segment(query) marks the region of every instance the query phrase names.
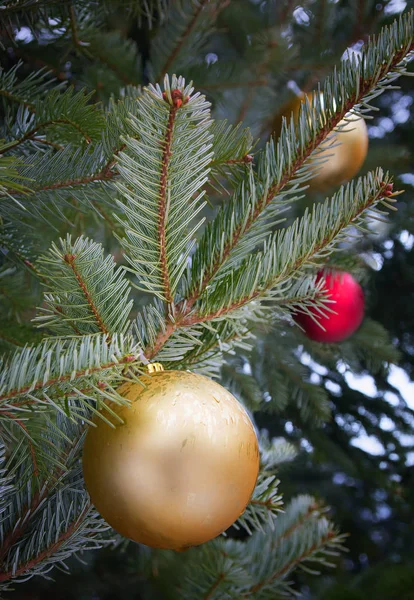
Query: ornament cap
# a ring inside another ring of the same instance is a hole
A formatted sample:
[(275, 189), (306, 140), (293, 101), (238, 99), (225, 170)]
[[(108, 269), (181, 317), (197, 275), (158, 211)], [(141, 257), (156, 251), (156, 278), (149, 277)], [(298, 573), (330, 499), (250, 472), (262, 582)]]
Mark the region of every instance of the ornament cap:
[(149, 363), (147, 366), (147, 370), (149, 374), (151, 374), (155, 372), (159, 372), (164, 371), (164, 368), (161, 363)]

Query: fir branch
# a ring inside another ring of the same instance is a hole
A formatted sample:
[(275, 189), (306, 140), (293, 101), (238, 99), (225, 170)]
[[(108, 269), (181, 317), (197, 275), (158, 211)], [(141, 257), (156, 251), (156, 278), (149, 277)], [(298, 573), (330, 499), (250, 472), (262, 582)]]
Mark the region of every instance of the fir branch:
[[(188, 551), (188, 561), (183, 564), (178, 586), (176, 588), (177, 598), (182, 598), (186, 600), (191, 600), (227, 598), (240, 598), (242, 593), (248, 586), (251, 581), (248, 575), (243, 557), (243, 544), (230, 540), (216, 539), (209, 543)], [(167, 573), (161, 573), (163, 577)]]
[(40, 138), (35, 138), (36, 132), (37, 134), (40, 129), (44, 129), (52, 126), (61, 124), (66, 125), (73, 127), (78, 130), (85, 139), (88, 144), (92, 141), (83, 130), (75, 123), (69, 120), (63, 119), (55, 119), (57, 120), (43, 122), (38, 124), (19, 139), (15, 141), (10, 143), (3, 147), (2, 154), (8, 151), (13, 149), (23, 143), (31, 139), (37, 141), (41, 143), (47, 144), (57, 149), (62, 149), (62, 146), (48, 141)]
[(28, 399), (18, 403), (8, 402), (14, 398), (40, 390), (46, 389), (64, 383), (69, 382), (73, 379), (78, 379), (102, 372), (107, 371), (119, 366), (128, 365), (134, 362), (134, 357), (129, 355), (121, 359), (108, 362), (93, 368), (86, 368), (71, 372), (70, 374), (65, 374), (58, 377), (52, 377), (44, 381), (12, 389), (0, 396), (0, 402), (4, 402), (7, 407), (19, 407), (23, 405), (36, 404), (36, 399)]
[[(359, 179), (356, 184), (352, 182), (338, 191), (333, 198), (313, 207), (312, 213), (307, 212), (291, 226), (277, 231), (274, 237), (270, 238), (263, 251), (251, 255), (236, 268), (232, 270), (231, 279), (221, 278), (215, 287), (210, 286), (207, 292), (200, 294), (199, 306), (195, 308), (195, 297), (177, 304), (175, 318), (167, 321), (154, 340), (151, 346), (145, 349), (145, 354), (150, 361), (179, 327), (193, 327), (198, 324), (214, 321), (233, 314), (233, 318), (237, 318), (238, 312), (248, 303), (262, 299), (272, 305), (290, 292), (292, 296), (303, 296), (303, 285), (298, 286), (295, 280), (302, 269), (302, 276), (306, 275), (305, 269), (330, 253), (346, 234), (350, 226), (361, 227), (361, 216), (368, 210), (375, 216), (375, 207), (380, 202), (389, 208), (388, 202), (393, 200), (392, 185), (379, 168), (375, 173)], [(319, 298), (312, 293), (305, 296), (317, 301), (319, 306), (323, 309), (325, 299), (323, 295)], [(306, 310), (306, 302), (300, 305), (302, 310)]]
[[(8, 361), (3, 360), (0, 381), (0, 404), (3, 410), (10, 410), (33, 404), (59, 407), (59, 402), (64, 405), (67, 394), (77, 399), (77, 391), (84, 387), (85, 380), (98, 396), (102, 381), (112, 382), (119, 378), (126, 366), (141, 365), (140, 352), (130, 338), (113, 335), (110, 344), (105, 336), (85, 336), (71, 340), (49, 339), (32, 348), (26, 347), (22, 350), (17, 350)], [(82, 396), (87, 404), (92, 397)], [(50, 395), (57, 400), (53, 404)], [(119, 399), (115, 394), (115, 400), (119, 403)]]
[[(73, 88), (69, 87), (62, 93), (59, 88), (46, 93), (41, 100), (36, 98), (35, 105), (35, 112), (34, 119), (35, 127), (44, 123), (48, 126), (54, 122), (68, 125), (84, 139), (88, 145), (93, 139), (100, 140), (104, 122), (104, 115), (102, 109), (96, 105), (90, 103), (92, 97), (92, 93), (87, 93), (83, 90), (79, 92), (75, 92)], [(61, 140), (66, 138), (68, 142), (79, 142), (79, 135), (70, 135), (62, 132), (60, 135)]]
[[(18, 164), (17, 174), (5, 181), (5, 188), (1, 194), (0, 213), (17, 224), (24, 220), (29, 226), (33, 226), (33, 220), (47, 222), (49, 226), (58, 215), (65, 223), (70, 223), (63, 209), (73, 210), (73, 198), (79, 203), (79, 210), (83, 210), (94, 201), (109, 203), (113, 201), (113, 194), (106, 193), (106, 186), (117, 174), (114, 168), (115, 160), (112, 154), (108, 160), (105, 155), (102, 144), (97, 144), (92, 149), (73, 148), (69, 143), (63, 150), (40, 152), (24, 160), (24, 164)], [(30, 182), (31, 189), (27, 188), (24, 193), (19, 190), (14, 190), (15, 186), (26, 180)], [(15, 157), (7, 157), (0, 158), (0, 168), (1, 162)]]
[[(28, 442), (33, 465), (33, 476), (38, 479), (39, 475), (39, 470), (38, 463), (36, 455), (36, 451), (34, 445), (27, 427), (21, 419), (14, 415), (10, 412), (6, 411), (1, 411), (0, 414), (8, 417), (20, 427), (23, 431)], [(1, 552), (0, 554), (0, 563), (1, 561)]]
[(220, 573), (219, 573), (216, 579), (206, 594), (203, 598), (203, 600), (209, 600), (213, 597), (215, 593), (218, 588), (226, 578), (226, 574), (222, 572)]
[(61, 150), (65, 147), (61, 145), (54, 142), (49, 141), (43, 138), (37, 137), (32, 137), (33, 141), (55, 148), (57, 150)]
[(2, 17), (7, 17), (10, 15), (17, 13), (31, 12), (35, 12), (47, 7), (56, 5), (59, 6), (63, 5), (70, 4), (72, 0), (42, 0), (33, 2), (33, 0), (3, 0), (2, 13)]
[[(30, 191), (38, 193), (47, 191), (86, 186), (92, 183), (109, 181), (117, 175), (116, 171), (112, 168), (115, 163), (112, 159), (104, 165), (98, 172), (90, 175), (76, 178), (56, 181), (42, 185), (42, 184), (34, 186), (26, 191), (19, 191), (15, 192), (11, 189), (10, 191), (14, 196), (25, 195)], [(9, 196), (9, 194), (0, 194), (0, 198)]]
[[(69, 21), (73, 46), (90, 61), (95, 61), (97, 60), (113, 72), (120, 81), (129, 86), (135, 86), (138, 84), (137, 79), (136, 69), (128, 69), (134, 71), (134, 77), (133, 79), (124, 72), (117, 64), (119, 61), (125, 69), (125, 63), (129, 62), (135, 64), (137, 61), (137, 49), (136, 45), (133, 41), (123, 39), (112, 32), (105, 34), (99, 29), (95, 32), (87, 31), (87, 37), (84, 41), (80, 40), (78, 30), (79, 30), (74, 7), (73, 5), (69, 7)], [(110, 42), (108, 50), (106, 48), (107, 42)], [(127, 60), (132, 58), (132, 62)]]
[(34, 104), (25, 101), (23, 98), (16, 95), (6, 90), (2, 89), (0, 89), (0, 96), (2, 96), (8, 100), (18, 103), (22, 105), (31, 110), (35, 109), (34, 108)]
[(4, 194), (0, 194), (0, 198), (3, 196), (9, 197), (12, 195), (26, 195), (30, 193), (30, 188), (27, 187), (26, 183), (29, 178), (20, 175), (20, 169), (24, 164), (22, 160), (15, 156), (8, 156), (10, 157), (3, 156), (2, 151), (7, 148), (7, 144), (0, 145), (0, 190)]
[[(26, 574), (58, 552), (65, 543), (71, 540), (80, 528), (83, 526), (86, 519), (93, 509), (92, 505), (89, 501), (74, 521), (68, 524), (67, 529), (60, 534), (57, 540), (52, 543), (34, 558), (26, 562), (20, 564), (11, 570), (4, 572), (0, 572), (0, 582), (17, 578), (24, 574)], [(19, 537), (21, 536), (21, 532), (19, 532)]]
[(306, 549), (303, 553), (287, 562), (280, 570), (275, 572), (272, 576), (254, 585), (244, 596), (248, 598), (251, 594), (255, 594), (264, 587), (281, 578), (294, 569), (298, 565), (307, 560), (311, 559), (315, 553), (329, 547), (330, 543), (337, 538), (337, 534), (332, 531), (328, 531), (326, 535), (319, 539), (318, 542)]
[[(249, 257), (233, 270), (231, 284), (225, 279), (220, 280), (215, 288), (200, 298), (205, 300), (204, 306), (182, 320), (184, 325), (192, 325), (203, 320), (214, 320), (239, 309), (252, 300), (265, 296), (270, 290), (273, 297), (278, 296), (278, 286), (282, 287), (281, 294), (287, 293), (286, 284), (293, 276), (298, 277), (301, 269), (328, 255), (347, 233), (350, 226), (361, 226), (361, 216), (369, 209), (375, 218), (375, 207), (379, 202), (388, 207), (392, 192), (392, 185), (387, 176), (383, 175), (382, 170), (378, 169), (376, 173), (370, 173), (366, 176), (341, 188), (334, 196), (323, 204), (314, 205), (312, 213), (306, 211), (303, 217), (287, 228), (278, 230), (266, 245), (263, 251)], [(223, 287), (227, 290), (223, 296)]]
[[(327, 99), (322, 109), (319, 94), (315, 94), (312, 108), (306, 104), (302, 105), (297, 132), (285, 123), (277, 145), (270, 141), (260, 161), (258, 171), (260, 186), (250, 185), (251, 200), (248, 204), (244, 198), (245, 191), (243, 187), (235, 199), (236, 207), (240, 206), (235, 219), (234, 210), (229, 213), (226, 207), (221, 210), (199, 244), (199, 255), (195, 260), (193, 287), (187, 301), (192, 305), (229, 260), (241, 244), (245, 244), (245, 254), (252, 247), (245, 242), (251, 235), (254, 240), (258, 230), (263, 233), (272, 221), (272, 206), (284, 201), (289, 187), (293, 185), (293, 190), (310, 177), (310, 173), (304, 176), (303, 169), (313, 153), (350, 111), (357, 112), (358, 107), (366, 106), (370, 99), (385, 90), (405, 69), (407, 60), (414, 48), (412, 40), (413, 16), (411, 12), (389, 28), (385, 28), (378, 38), (370, 42), (358, 64), (354, 60), (343, 61), (338, 73), (325, 81), (323, 95)], [(220, 229), (221, 240), (208, 255), (207, 250), (212, 239), (218, 239), (214, 224)], [(342, 98), (342, 102), (333, 103), (332, 98)], [(203, 271), (203, 281), (199, 281), (199, 271)], [(223, 227), (226, 233), (223, 237)]]
[[(324, 388), (309, 381), (309, 375), (303, 366), (297, 360), (292, 364), (288, 364), (288, 361), (281, 359), (277, 364), (277, 369), (281, 371), (282, 376), (286, 378), (287, 387), (290, 398), (290, 402), (298, 407), (302, 421), (303, 422), (312, 420), (316, 426), (320, 426), (331, 418), (331, 406), (328, 395)], [(264, 407), (266, 412), (280, 413), (282, 406), (278, 406), (277, 402), (270, 402)]]
[(169, 72), (171, 67), (182, 49), (186, 41), (196, 26), (198, 20), (204, 8), (208, 4), (209, 0), (198, 0), (192, 3), (194, 9), (191, 17), (186, 27), (181, 35), (177, 40), (175, 45), (166, 59), (154, 81), (160, 81), (164, 79), (165, 75)]
[(332, 556), (336, 555), (343, 548), (342, 544), (345, 536), (338, 534), (332, 523), (325, 517), (313, 498), (309, 496), (300, 496), (294, 498), (274, 523), (273, 532), (268, 526), (264, 533), (256, 532), (247, 543), (246, 553), (249, 557), (249, 571), (254, 582), (241, 596), (248, 597), (253, 594), (259, 598), (272, 598), (275, 593), (283, 590), (287, 584), (284, 579), (294, 568), (299, 567), (310, 571), (306, 566), (306, 562), (313, 562), (328, 566), (334, 566), (327, 560)]
[(211, 132), (213, 136), (213, 141), (214, 157), (210, 164), (213, 175), (216, 171), (222, 173), (221, 167), (228, 165), (249, 165), (253, 160), (251, 153), (254, 147), (252, 135), (249, 129), (243, 128), (239, 125), (235, 126), (228, 125), (227, 120), (221, 121), (213, 121), (211, 128)]
[(167, 17), (155, 36), (151, 41), (151, 61), (149, 67), (149, 80), (160, 82), (168, 72), (176, 73), (189, 68), (193, 65), (193, 57), (199, 55), (204, 50), (209, 39), (215, 30), (215, 24), (218, 15), (228, 4), (230, 0), (179, 0), (171, 5)]
[[(103, 536), (108, 527), (91, 507), (89, 498), (84, 488), (79, 459), (85, 433), (85, 420), (75, 422), (56, 412), (50, 419), (46, 413), (38, 413), (27, 420), (32, 429), (34, 422), (40, 428), (37, 434), (41, 441), (39, 445), (43, 452), (44, 466), (37, 490), (33, 490), (26, 474), (27, 457), (17, 447), (8, 460), (6, 471), (17, 482), (13, 497), (5, 509), (0, 532), (2, 542), (0, 582), (4, 582), (47, 572), (53, 563), (64, 564), (65, 559), (78, 550), (85, 550), (99, 547), (106, 542)], [(87, 418), (87, 411), (82, 414)]]
[(267, 471), (271, 471), (278, 467), (284, 463), (293, 461), (297, 455), (297, 451), (294, 445), (282, 438), (277, 438), (269, 439), (267, 430), (262, 430), (259, 436), (259, 440), (261, 460), (261, 467)]
[(86, 299), (88, 305), (95, 318), (97, 324), (102, 334), (109, 334), (108, 330), (98, 310), (96, 305), (93, 300), (90, 292), (87, 285), (78, 268), (76, 264), (77, 255), (72, 254), (65, 254), (64, 261), (69, 264), (78, 283)]
[(86, 52), (87, 57), (91, 56), (88, 54), (84, 43), (80, 41), (79, 37), (75, 11), (74, 7), (72, 3), (70, 3), (69, 10), (69, 20), (73, 45), (82, 52)]
[(263, 525), (266, 524), (273, 527), (275, 517), (281, 512), (283, 504), (282, 497), (278, 491), (279, 482), (274, 475), (270, 475), (264, 471), (261, 471), (252, 497), (244, 512), (234, 525), (237, 528), (242, 527), (251, 535), (253, 530), (263, 531)]
[[(24, 106), (31, 111), (35, 111), (36, 107), (35, 102), (38, 97), (42, 97), (54, 82), (53, 78), (49, 78), (50, 72), (46, 69), (42, 69), (36, 72), (30, 73), (28, 76), (21, 80), (18, 79), (18, 71), (24, 63), (20, 62), (8, 71), (0, 70), (0, 95), (8, 100)], [(1, 15), (4, 16), (4, 8)]]
[(40, 259), (39, 266), (44, 275), (44, 281), (51, 292), (45, 295), (46, 308), (42, 308), (37, 319), (42, 325), (53, 329), (60, 335), (70, 334), (75, 322), (78, 334), (88, 334), (101, 332), (110, 338), (113, 333), (124, 333), (129, 325), (128, 317), (133, 302), (128, 300), (130, 289), (127, 280), (122, 269), (117, 269), (112, 256), (104, 257), (104, 252), (101, 245), (81, 237), (74, 242), (67, 236), (66, 240), (60, 240), (59, 246), (53, 244), (49, 254)]
[[(29, 504), (23, 506), (19, 506), (19, 515), (17, 519), (17, 526), (11, 527), (5, 537), (2, 536), (0, 552), (0, 564), (4, 564), (5, 560), (10, 549), (14, 546), (17, 541), (23, 537), (33, 518), (35, 517), (37, 510), (43, 502), (52, 492), (55, 487), (62, 477), (67, 472), (62, 465), (68, 465), (68, 461), (72, 455), (79, 442), (77, 438), (65, 445), (56, 460), (57, 467), (52, 471), (47, 474), (47, 482), (43, 484), (37, 491), (32, 494)], [(3, 580), (10, 578), (10, 573), (8, 578), (6, 575)], [(2, 574), (0, 571), (0, 579)], [(28, 428), (25, 428), (26, 433)]]
[(193, 221), (202, 208), (200, 188), (206, 183), (211, 157), (211, 139), (208, 106), (203, 96), (189, 96), (193, 88), (185, 85), (184, 79), (173, 76), (171, 84), (166, 76), (164, 94), (160, 89), (151, 87), (138, 99), (139, 107), (136, 116), (131, 116), (130, 127), (135, 137), (125, 137), (126, 151), (120, 154), (118, 166), (120, 177), (116, 187), (126, 200), (118, 203), (124, 214), (122, 221), (126, 235), (121, 241), (132, 272), (137, 276), (139, 289), (153, 294), (163, 301), (171, 304), (195, 241), (193, 237), (203, 221)]

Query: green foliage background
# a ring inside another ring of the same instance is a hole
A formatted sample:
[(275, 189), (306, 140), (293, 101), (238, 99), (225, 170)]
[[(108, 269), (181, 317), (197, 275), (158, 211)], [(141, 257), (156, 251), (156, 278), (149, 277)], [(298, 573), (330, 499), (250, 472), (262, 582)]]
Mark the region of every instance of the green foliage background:
[[(12, 267), (45, 252), (60, 235), (88, 235), (121, 260), (119, 237), (123, 237), (122, 214), (135, 211), (133, 189), (145, 176), (145, 162), (137, 180), (129, 180), (128, 157), (139, 156), (142, 122), (126, 123), (126, 110), (133, 107), (141, 86), (159, 81), (166, 72), (181, 74), (212, 102), (213, 116), (248, 126), (258, 143), (252, 148), (252, 134), (213, 126), (217, 143), (204, 216), (211, 217), (235, 190), (247, 167), (243, 158), (262, 149), (293, 83), (302, 89), (312, 90), (339, 62), (347, 46), (358, 52), (361, 44), (399, 13), (393, 2), (306, 0), (302, 3), (241, 1), (133, 2), (129, 1), (33, 3), (24, 0), (3, 2), (2, 41), (2, 134), (5, 149), (16, 142), (26, 161), (23, 169), (13, 148), (0, 161), (2, 213), (15, 219), (1, 231), (1, 246), (9, 252), (0, 274), (14, 284), (0, 291), (2, 348), (9, 351), (27, 341), (39, 342), (45, 330), (29, 325), (43, 290), (29, 272)], [(294, 572), (294, 583), (306, 599), (341, 600), (412, 598), (413, 524), (412, 411), (401, 390), (389, 381), (389, 363), (398, 363), (412, 379), (414, 363), (414, 231), (413, 118), (414, 91), (411, 78), (404, 78), (371, 103), (380, 109), (370, 122), (370, 151), (362, 173), (380, 166), (394, 175), (397, 189), (406, 188), (398, 200), (398, 213), (357, 241), (345, 240), (347, 255), (333, 254), (332, 267), (350, 270), (365, 284), (368, 319), (351, 341), (332, 348), (312, 343), (281, 318), (270, 327), (258, 322), (253, 353), (240, 346), (221, 369), (222, 382), (236, 393), (253, 412), (258, 426), (267, 430), (270, 437), (285, 437), (300, 451), (295, 461), (279, 465), (278, 473), (285, 502), (305, 493), (331, 505), (334, 522), (351, 536), (345, 541), (349, 552), (338, 559), (335, 573), (312, 579), (306, 572)], [(190, 576), (197, 563), (211, 564), (217, 556), (205, 549), (183, 558), (179, 571), (161, 556), (151, 563), (144, 550), (126, 545), (85, 554), (85, 566), (70, 560), (71, 578), (53, 572), (56, 583), (33, 579), (6, 595), (11, 598), (109, 599), (114, 598), (173, 598), (172, 588)], [(75, 286), (71, 288), (61, 258), (72, 248), (68, 240), (54, 247), (38, 266), (62, 284), (52, 285), (36, 321), (56, 334), (67, 334), (68, 323), (83, 318), (80, 334), (95, 334), (97, 325), (84, 317)], [(106, 331), (121, 333), (129, 310), (128, 281), (96, 243), (86, 242), (77, 252), (100, 265), (110, 282), (103, 291), (99, 278), (88, 272), (95, 294), (109, 295), (103, 314)], [(76, 182), (99, 175), (110, 183), (114, 176), (113, 148), (119, 148), (122, 134), (131, 135), (119, 164), (125, 180), (116, 189), (102, 186), (91, 195)], [(151, 253), (152, 247), (142, 243), (142, 223), (130, 220), (125, 249), (129, 266), (145, 278), (149, 272), (138, 264), (141, 253)], [(186, 355), (185, 365), (199, 364), (198, 351), (191, 349), (191, 338), (176, 337), (160, 356), (167, 364)], [(159, 308), (156, 303), (137, 323), (137, 336), (144, 347), (153, 340), (145, 322), (158, 320)], [(314, 202), (321, 206), (324, 197), (308, 192), (286, 213), (287, 225)], [(129, 294), (140, 307), (152, 292), (162, 298), (155, 269), (139, 295), (134, 287)], [(64, 321), (52, 311), (58, 294), (70, 294), (72, 306)], [(358, 390), (350, 375), (375, 377), (375, 397)], [(183, 125), (181, 147), (183, 154), (208, 141), (207, 133), (195, 141)], [(187, 187), (179, 180), (183, 190), (182, 205), (196, 210), (197, 185)], [(359, 437), (373, 436), (382, 449), (378, 454), (353, 444)], [(221, 310), (224, 295), (219, 288), (202, 306), (203, 310)], [(204, 153), (194, 152), (194, 173), (202, 173), (209, 159), (207, 146)], [(253, 248), (271, 228), (264, 224), (249, 237), (246, 249)], [(252, 281), (247, 278), (234, 291), (234, 299), (241, 297)], [(216, 356), (212, 351), (202, 368), (214, 373)], [(195, 273), (208, 253), (208, 243), (194, 262)], [(257, 273), (258, 264), (243, 263), (243, 272)], [(228, 165), (230, 140), (238, 164)], [(59, 82), (68, 89), (59, 88), (45, 99), (44, 93)], [(240, 198), (240, 215), (244, 209), (251, 187)], [(8, 108), (15, 98), (24, 99), (17, 111)], [(234, 335), (233, 322), (229, 331), (219, 330), (223, 340)], [(105, 120), (96, 103), (110, 107)], [(125, 114), (115, 101), (118, 97), (125, 98)], [(186, 262), (177, 247), (175, 262)], [(56, 180), (73, 182), (70, 186), (56, 186)], [(232, 530), (232, 537), (242, 539), (245, 533)], [(274, 214), (282, 214), (283, 197)], [(156, 569), (164, 575), (166, 584), (161, 584)], [(102, 140), (101, 131), (105, 124), (107, 133)], [(202, 342), (211, 343), (207, 332)]]

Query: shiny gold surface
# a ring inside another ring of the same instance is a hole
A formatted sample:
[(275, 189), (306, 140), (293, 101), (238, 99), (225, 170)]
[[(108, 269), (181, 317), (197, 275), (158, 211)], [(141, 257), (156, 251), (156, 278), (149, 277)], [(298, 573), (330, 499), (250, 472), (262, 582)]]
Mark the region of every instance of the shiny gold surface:
[(230, 526), (243, 512), (255, 487), (259, 465), (258, 441), (253, 426), (245, 410), (225, 388), (206, 377), (183, 371), (165, 371), (143, 376), (141, 380), (146, 387), (134, 382), (121, 386), (117, 391), (132, 402), (131, 407), (110, 405), (125, 423), (113, 429), (99, 418), (95, 418), (96, 427), (90, 427), (86, 437), (83, 458), (83, 468), (86, 486), (97, 509), (107, 522), (121, 534), (143, 544), (160, 548), (181, 549), (205, 542), (215, 537)]
[[(333, 134), (332, 141), (335, 147), (331, 148), (331, 141), (322, 144), (323, 152), (318, 155), (318, 159), (325, 159), (325, 161), (317, 167), (317, 172), (309, 184), (312, 189), (322, 191), (349, 181), (358, 173), (364, 162), (368, 151), (368, 131), (364, 119), (349, 115), (346, 120), (341, 121), (339, 126), (346, 125), (343, 129)], [(280, 114), (274, 121), (274, 132), (279, 135), (282, 123), (282, 115), (289, 119), (293, 112), (293, 119), (297, 121), (303, 96), (296, 96), (283, 107)], [(308, 93), (308, 99), (312, 103), (312, 94)]]
[(147, 366), (147, 370), (149, 374), (151, 374), (155, 372), (164, 371), (164, 368), (161, 363), (149, 363)]

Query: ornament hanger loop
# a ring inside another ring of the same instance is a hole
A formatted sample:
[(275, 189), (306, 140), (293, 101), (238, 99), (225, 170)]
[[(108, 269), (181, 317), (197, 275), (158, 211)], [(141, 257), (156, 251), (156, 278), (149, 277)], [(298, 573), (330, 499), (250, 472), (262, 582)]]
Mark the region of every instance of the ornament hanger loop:
[(155, 372), (159, 372), (164, 371), (164, 368), (161, 363), (150, 363), (145, 367), (147, 367), (148, 373), (151, 374)]

